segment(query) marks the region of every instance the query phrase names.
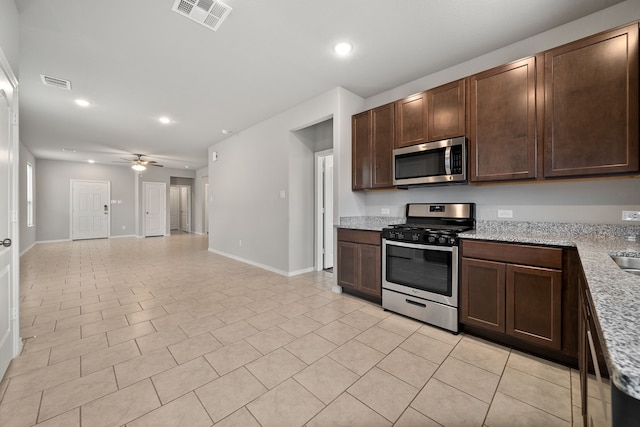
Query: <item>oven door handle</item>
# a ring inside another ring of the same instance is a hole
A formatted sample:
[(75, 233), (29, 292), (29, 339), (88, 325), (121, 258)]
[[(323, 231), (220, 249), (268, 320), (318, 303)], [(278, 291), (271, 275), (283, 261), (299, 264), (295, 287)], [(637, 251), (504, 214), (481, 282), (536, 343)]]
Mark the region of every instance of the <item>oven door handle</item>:
[(381, 242), (385, 245), (396, 246), (415, 249), (432, 250), (436, 251), (449, 252), (453, 252), (453, 247), (447, 246), (440, 246), (421, 244), (409, 243), (396, 241), (392, 241), (385, 239)]
[(445, 163), (444, 165), (445, 169), (445, 174), (447, 175), (451, 175), (451, 146), (447, 146), (445, 150), (445, 159), (444, 157)]

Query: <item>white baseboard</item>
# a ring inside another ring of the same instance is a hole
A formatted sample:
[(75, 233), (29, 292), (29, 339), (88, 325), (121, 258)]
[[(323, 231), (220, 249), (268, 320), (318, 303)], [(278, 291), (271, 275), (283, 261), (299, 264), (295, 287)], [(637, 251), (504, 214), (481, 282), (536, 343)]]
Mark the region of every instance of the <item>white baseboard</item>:
[(124, 235), (110, 236), (109, 238), (113, 239), (114, 238), (129, 238), (136, 237), (135, 233), (130, 235)]
[(209, 247), (208, 251), (213, 253), (227, 257), (265, 270), (279, 274), (283, 276), (290, 277), (314, 271), (314, 268), (312, 267), (305, 269), (289, 272), (274, 268), (270, 266), (252, 261), (241, 257), (210, 248)]
[(66, 239), (47, 240), (41, 241), (37, 241), (36, 244), (56, 243), (65, 242), (69, 242), (73, 240), (69, 238)]

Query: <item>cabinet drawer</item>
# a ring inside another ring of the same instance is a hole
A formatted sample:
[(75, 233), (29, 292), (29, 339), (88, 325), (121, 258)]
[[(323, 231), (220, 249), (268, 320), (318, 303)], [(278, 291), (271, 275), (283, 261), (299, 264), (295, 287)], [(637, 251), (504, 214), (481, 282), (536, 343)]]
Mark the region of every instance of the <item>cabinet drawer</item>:
[(338, 229), (337, 236), (339, 241), (343, 241), (366, 244), (381, 246), (381, 233), (376, 231), (357, 230), (349, 229)]
[(543, 267), (558, 269), (562, 269), (562, 249), (525, 245), (495, 242), (463, 240), (462, 245), (462, 256), (469, 258), (484, 259), (509, 263)]

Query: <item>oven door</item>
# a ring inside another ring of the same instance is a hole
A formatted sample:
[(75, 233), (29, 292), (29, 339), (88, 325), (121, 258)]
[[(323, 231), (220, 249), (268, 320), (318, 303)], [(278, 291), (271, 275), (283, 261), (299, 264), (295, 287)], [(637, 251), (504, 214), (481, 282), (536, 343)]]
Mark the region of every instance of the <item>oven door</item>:
[(382, 274), (383, 272), (382, 287), (391, 290), (452, 306), (457, 308), (458, 302), (458, 246), (448, 247), (400, 242), (383, 239)]

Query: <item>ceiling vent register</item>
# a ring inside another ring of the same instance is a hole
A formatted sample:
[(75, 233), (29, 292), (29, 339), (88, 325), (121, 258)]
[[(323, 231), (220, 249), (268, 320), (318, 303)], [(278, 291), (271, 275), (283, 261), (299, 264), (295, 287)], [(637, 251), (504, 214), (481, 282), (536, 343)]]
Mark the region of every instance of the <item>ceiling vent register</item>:
[(214, 0), (175, 0), (172, 10), (210, 29), (216, 31), (231, 12), (232, 8), (220, 1)]
[(42, 83), (45, 85), (67, 90), (71, 90), (71, 82), (67, 80), (46, 75), (40, 73)]

